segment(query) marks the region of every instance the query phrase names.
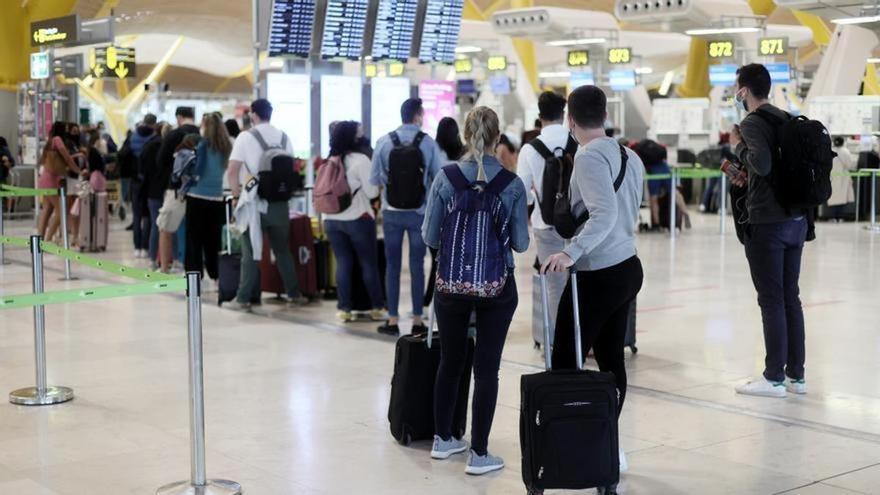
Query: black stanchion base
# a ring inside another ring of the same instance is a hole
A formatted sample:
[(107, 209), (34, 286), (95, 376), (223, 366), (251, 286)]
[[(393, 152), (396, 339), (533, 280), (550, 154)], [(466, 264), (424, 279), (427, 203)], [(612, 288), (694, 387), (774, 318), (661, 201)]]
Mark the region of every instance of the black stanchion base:
[(174, 483), (161, 487), (156, 491), (156, 495), (242, 495), (241, 486), (237, 483), (233, 481), (223, 480), (208, 480), (207, 484), (202, 486), (193, 485), (190, 481), (183, 481)]

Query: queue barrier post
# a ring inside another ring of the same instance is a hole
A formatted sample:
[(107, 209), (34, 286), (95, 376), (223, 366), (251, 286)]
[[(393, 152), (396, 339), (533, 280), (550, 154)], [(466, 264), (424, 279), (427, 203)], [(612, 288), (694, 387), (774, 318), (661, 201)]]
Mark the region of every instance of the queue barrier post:
[(241, 495), (241, 486), (237, 482), (217, 479), (208, 480), (206, 475), (205, 454), (204, 386), (200, 278), (200, 272), (188, 272), (186, 276), (187, 284), (188, 342), (189, 360), (191, 468), (190, 480), (175, 482), (161, 487), (156, 491), (156, 495)]
[[(73, 390), (67, 387), (47, 386), (46, 357), (45, 319), (44, 305), (35, 305), (33, 309), (34, 313), (34, 327), (36, 386), (19, 389), (9, 393), (9, 401), (14, 404), (30, 406), (58, 404), (72, 400), (74, 396)], [(41, 242), (40, 236), (36, 235), (30, 237), (30, 246), (32, 258), (33, 276), (33, 294), (40, 294), (44, 292), (44, 283)]]
[(727, 177), (725, 173), (721, 173), (720, 178), (719, 206), (720, 224), (720, 233), (723, 237), (726, 233), (727, 215), (727, 200), (728, 196), (727, 191)]
[[(61, 224), (63, 245), (65, 250), (70, 250), (70, 241), (68, 231), (68, 209), (66, 205), (66, 188), (63, 184), (59, 189), (59, 206), (61, 213)], [(65, 275), (63, 280), (73, 280), (71, 273), (71, 260), (67, 257), (64, 258), (64, 265)]]
[(670, 238), (674, 240), (676, 236), (676, 207), (677, 185), (677, 170), (675, 167), (671, 167), (671, 172), (669, 197), (670, 207), (670, 216), (669, 220)]
[(870, 224), (867, 229), (873, 232), (880, 232), (880, 230), (876, 222), (876, 203), (877, 191), (876, 189), (877, 175), (880, 169), (870, 169), (871, 179), (871, 199)]
[[(3, 207), (0, 203), (0, 236), (5, 236), (4, 218)], [(8, 263), (5, 259), (5, 243), (0, 242), (0, 265), (4, 265)], [(0, 198), (0, 201), (6, 202), (4, 198)]]
[(859, 170), (855, 175), (856, 179), (855, 204), (855, 223), (858, 224), (860, 220), (860, 202), (861, 180), (862, 174)]

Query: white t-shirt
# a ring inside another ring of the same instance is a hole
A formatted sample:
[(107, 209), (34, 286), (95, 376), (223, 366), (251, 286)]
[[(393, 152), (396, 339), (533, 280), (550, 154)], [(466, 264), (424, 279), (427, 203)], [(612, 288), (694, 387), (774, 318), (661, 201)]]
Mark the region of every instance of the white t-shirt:
[[(534, 204), (537, 196), (542, 190), (542, 180), (545, 161), (533, 146), (524, 143), (520, 151), (517, 166), (517, 172), (522, 180), (529, 195), (528, 205)], [(559, 124), (553, 124), (543, 128), (539, 138), (551, 152), (556, 148), (565, 148), (568, 142), (569, 130)], [(539, 230), (543, 230), (552, 228), (543, 221), (540, 209), (540, 204), (536, 204), (531, 218), (532, 228)]]
[(346, 176), (350, 189), (354, 195), (351, 205), (341, 213), (335, 214), (323, 214), (323, 220), (330, 220), (349, 221), (355, 220), (366, 214), (374, 218), (374, 213), (369, 200), (379, 197), (379, 187), (370, 183), (370, 178), (372, 163), (368, 157), (361, 153), (351, 153), (346, 155), (343, 162), (346, 168)]
[[(239, 172), (239, 180), (242, 187), (246, 184), (257, 170), (263, 153), (263, 150), (256, 138), (250, 133), (254, 130), (258, 131), (269, 146), (276, 146), (280, 145), (282, 138), (282, 131), (268, 123), (261, 123), (250, 130), (241, 132), (235, 140), (229, 159), (244, 163)], [(288, 153), (293, 154), (292, 144), (288, 136), (287, 146), (286, 149)]]

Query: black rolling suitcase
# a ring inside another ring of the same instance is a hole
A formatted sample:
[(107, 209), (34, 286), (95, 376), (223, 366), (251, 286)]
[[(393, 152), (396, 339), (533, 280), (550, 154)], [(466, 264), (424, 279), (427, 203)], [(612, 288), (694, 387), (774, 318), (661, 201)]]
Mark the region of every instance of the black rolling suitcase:
[[(579, 370), (551, 371), (551, 346), (544, 346), (547, 372), (521, 376), (521, 404), (520, 435), (522, 458), (522, 476), (529, 493), (542, 493), (544, 489), (580, 489), (613, 487), (619, 480), (618, 422), (618, 399), (614, 376), (610, 374), (582, 369), (581, 342), (576, 277), (572, 272), (572, 284), (575, 318), (575, 342)], [(542, 304), (544, 310), (545, 336), (549, 341), (549, 323), (546, 282), (545, 276), (541, 276)]]
[[(412, 441), (427, 440), (432, 439), (435, 431), (433, 409), (434, 385), (440, 361), (440, 341), (433, 331), (436, 317), (432, 314), (428, 335), (417, 336), (405, 335), (399, 338), (396, 345), (395, 361), (388, 415), (392, 435), (400, 444), (407, 445)], [(466, 430), (468, 403), (473, 362), (474, 344), (473, 339), (468, 339), (468, 345), (465, 370), (459, 385), (459, 393), (453, 420), (453, 434), (458, 438), (462, 437)]]
[[(234, 300), (236, 296), (240, 284), (241, 262), (241, 256), (240, 252), (235, 252), (230, 229), (232, 212), (232, 206), (231, 197), (227, 197), (225, 202), (226, 220), (226, 224), (223, 232), (225, 247), (218, 260), (218, 305)], [(251, 299), (251, 304), (260, 304), (261, 299), (260, 284), (258, 280), (254, 294)]]

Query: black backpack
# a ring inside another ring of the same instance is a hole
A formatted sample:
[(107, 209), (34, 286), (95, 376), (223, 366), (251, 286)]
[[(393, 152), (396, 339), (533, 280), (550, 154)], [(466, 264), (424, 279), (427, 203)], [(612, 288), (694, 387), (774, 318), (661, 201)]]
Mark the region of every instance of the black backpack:
[[(553, 216), (553, 224), (558, 234), (565, 239), (570, 239), (574, 236), (578, 228), (588, 220), (590, 215), (588, 211), (583, 212), (580, 216), (576, 217), (572, 214), (570, 191), (570, 187), (564, 187), (558, 195), (554, 205)], [(617, 193), (625, 179), (628, 160), (628, 156), (624, 147), (619, 145), (621, 157), (621, 168), (613, 184), (614, 192)]]
[(778, 202), (788, 210), (801, 210), (815, 208), (825, 203), (831, 195), (831, 174), (833, 159), (835, 154), (832, 150), (831, 136), (823, 124), (803, 116), (782, 118), (764, 109), (756, 109), (755, 114), (776, 129), (776, 145), (773, 151), (773, 165), (769, 181)]
[(390, 206), (399, 209), (418, 209), (423, 205), (426, 193), (424, 182), (425, 166), (425, 159), (420, 148), (421, 143), (425, 136), (424, 132), (418, 132), (412, 142), (407, 144), (402, 144), (397, 132), (391, 132), (390, 137), (394, 146), (390, 152), (389, 159), (388, 181), (386, 188), (386, 198)]
[(282, 132), (281, 143), (277, 146), (269, 146), (258, 130), (255, 128), (250, 131), (263, 150), (258, 167), (256, 177), (258, 181), (257, 196), (269, 202), (282, 202), (289, 201), (295, 191), (302, 188), (302, 176), (295, 171), (295, 159), (287, 151), (288, 136)]
[(543, 221), (550, 226), (554, 226), (554, 216), (555, 204), (560, 198), (560, 192), (568, 190), (573, 167), (573, 160), (578, 148), (577, 142), (569, 135), (565, 148), (558, 147), (551, 151), (538, 137), (529, 143), (545, 161), (542, 178), (542, 187), (541, 194), (538, 200)]

